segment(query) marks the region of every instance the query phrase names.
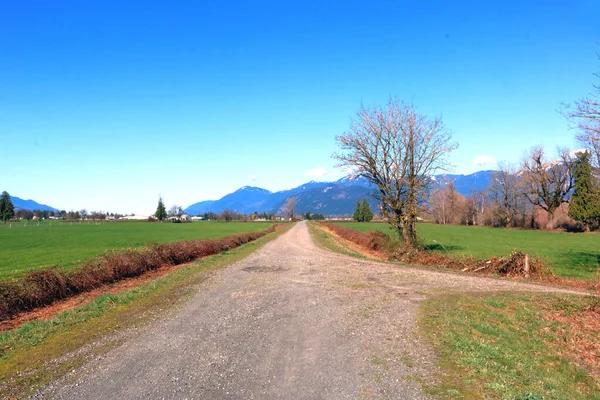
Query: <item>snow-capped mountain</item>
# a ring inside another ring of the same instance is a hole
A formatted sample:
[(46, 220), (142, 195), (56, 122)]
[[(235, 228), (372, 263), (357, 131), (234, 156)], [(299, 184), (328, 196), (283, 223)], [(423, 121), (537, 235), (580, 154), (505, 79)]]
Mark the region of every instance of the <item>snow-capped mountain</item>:
[[(337, 215), (352, 214), (355, 208), (356, 200), (366, 198), (375, 213), (377, 209), (377, 203), (373, 197), (376, 192), (376, 187), (363, 177), (347, 176), (336, 181), (330, 182), (321, 182), (311, 181), (291, 189), (275, 192), (255, 187), (246, 186), (217, 200), (202, 201), (191, 205), (184, 210), (189, 214), (200, 214), (206, 212), (214, 212), (219, 213), (226, 209), (236, 212), (248, 214), (254, 212), (282, 212), (283, 207), (289, 197), (295, 197), (295, 206), (298, 213), (304, 213), (308, 211), (330, 215)], [(492, 171), (480, 171), (473, 174), (465, 175), (435, 175), (435, 180), (441, 184), (449, 180), (453, 180), (458, 192), (467, 197), (471, 190), (485, 190), (489, 184)]]

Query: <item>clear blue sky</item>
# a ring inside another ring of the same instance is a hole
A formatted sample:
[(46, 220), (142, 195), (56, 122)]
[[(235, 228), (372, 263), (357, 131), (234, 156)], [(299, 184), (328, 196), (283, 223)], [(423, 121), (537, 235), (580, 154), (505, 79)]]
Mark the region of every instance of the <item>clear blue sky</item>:
[(274, 191), (314, 180), (330, 180), (342, 177), (330, 155), (336, 150), (335, 137), (349, 127), (349, 121), (361, 104), (377, 106), (393, 94), (417, 105), (423, 114), (441, 115), (461, 147), (451, 155), (455, 174), (495, 168), (494, 162), (474, 165), (476, 157), (517, 162), (527, 148), (542, 143), (550, 152), (558, 145), (575, 146), (572, 132), (557, 111), (562, 101), (572, 101), (590, 93), (600, 64), (595, 54), (600, 48), (599, 1), (488, 1), (442, 2), (212, 1), (39, 1), (31, 2), (0, 0), (0, 139), (1, 147), (0, 190), (62, 209), (81, 209), (152, 214), (160, 194), (166, 203), (186, 206), (199, 200), (216, 199), (244, 185), (256, 185)]

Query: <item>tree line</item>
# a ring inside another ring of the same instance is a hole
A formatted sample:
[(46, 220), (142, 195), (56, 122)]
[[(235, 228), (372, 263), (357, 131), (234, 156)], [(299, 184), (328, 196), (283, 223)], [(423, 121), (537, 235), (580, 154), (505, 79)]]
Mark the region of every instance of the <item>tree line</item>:
[(333, 157), (339, 161), (338, 166), (346, 168), (377, 186), (376, 199), (380, 202), (382, 215), (398, 233), (409, 247), (417, 244), (416, 223), (420, 215), (429, 214), (436, 222), (507, 226), (551, 227), (556, 224), (561, 212), (584, 229), (597, 228), (600, 217), (599, 193), (600, 161), (600, 84), (590, 96), (580, 99), (572, 105), (566, 104), (561, 111), (571, 125), (577, 131), (576, 140), (587, 150), (574, 154), (566, 149), (559, 149), (557, 159), (550, 159), (542, 147), (534, 147), (527, 152), (519, 168), (504, 164), (493, 174), (491, 186), (485, 192), (472, 192), (467, 199), (458, 194), (452, 182), (436, 190), (431, 176), (449, 169), (448, 154), (458, 147), (439, 117), (431, 118), (420, 113), (414, 105), (403, 102), (397, 98), (390, 98), (386, 105), (369, 108), (362, 106), (351, 120), (349, 130), (336, 137), (339, 150)]
[(538, 229), (563, 228), (570, 231), (584, 231), (597, 228), (600, 220), (600, 189), (588, 151), (581, 151), (574, 154), (564, 150), (559, 158), (551, 161), (545, 159), (542, 148), (533, 149), (528, 153), (519, 167), (501, 163), (498, 170), (492, 172), (490, 185), (485, 191), (473, 191), (466, 197), (457, 192), (453, 181), (439, 183), (439, 188), (433, 190), (426, 213), (428, 219), (439, 224), (484, 225), (498, 227), (516, 227)]

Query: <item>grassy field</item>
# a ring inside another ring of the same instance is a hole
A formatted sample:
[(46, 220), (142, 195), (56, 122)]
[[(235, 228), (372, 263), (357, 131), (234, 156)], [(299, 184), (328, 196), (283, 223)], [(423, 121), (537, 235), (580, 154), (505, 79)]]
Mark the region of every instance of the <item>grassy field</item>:
[[(600, 261), (600, 234), (567, 233), (524, 230), (517, 230), (470, 226), (441, 225), (433, 224), (418, 224), (418, 231), (419, 237), (426, 248), (455, 256), (470, 256), (480, 259), (485, 259), (495, 256), (502, 256), (510, 254), (514, 250), (519, 250), (543, 259), (556, 274), (562, 277), (580, 279), (595, 279)], [(386, 223), (343, 223), (343, 225), (363, 232), (373, 230), (378, 230), (388, 234), (394, 234)]]
[(199, 222), (178, 224), (170, 223), (124, 222), (106, 222), (102, 224), (91, 222), (46, 222), (38, 223), (16, 223), (0, 225), (0, 280), (21, 276), (32, 270), (58, 266), (64, 269), (71, 269), (91, 258), (112, 250), (140, 247), (152, 243), (162, 243), (185, 240), (218, 238), (235, 234), (258, 231), (268, 228), (271, 223), (235, 222)]
[(285, 233), (288, 229), (283, 229), (255, 241), (229, 251), (197, 261), (169, 274), (136, 287), (116, 294), (107, 294), (100, 296), (92, 302), (77, 307), (47, 320), (32, 321), (15, 330), (0, 333), (0, 383), (0, 398), (25, 398), (32, 394), (38, 387), (42, 387), (54, 380), (77, 369), (92, 359), (104, 354), (121, 343), (125, 335), (119, 333), (134, 327), (137, 328), (157, 319), (170, 309), (179, 305), (198, 291), (197, 285), (207, 279), (215, 270), (226, 266), (245, 257), (261, 247), (272, 239)]
[(551, 399), (600, 399), (600, 334), (597, 321), (600, 314), (600, 304), (597, 299), (589, 297), (549, 295), (518, 295), (466, 296), (448, 295), (426, 300), (419, 310), (419, 326), (438, 353), (440, 365), (444, 372), (437, 383), (430, 387), (430, 391), (444, 398)]

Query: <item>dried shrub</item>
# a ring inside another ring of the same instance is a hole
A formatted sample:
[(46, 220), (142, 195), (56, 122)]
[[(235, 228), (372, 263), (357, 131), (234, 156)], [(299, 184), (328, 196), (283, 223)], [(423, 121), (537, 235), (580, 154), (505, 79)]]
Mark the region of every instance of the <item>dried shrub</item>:
[(388, 259), (402, 262), (427, 266), (433, 266), (473, 273), (489, 273), (512, 277), (524, 277), (547, 278), (552, 276), (548, 267), (539, 259), (515, 250), (509, 257), (493, 257), (489, 260), (480, 260), (470, 257), (466, 258), (453, 257), (413, 247), (394, 241), (386, 235), (377, 231), (362, 233), (350, 228), (332, 224), (324, 223), (323, 225), (341, 237), (370, 250), (382, 251), (387, 255)]
[(151, 245), (141, 249), (129, 249), (111, 252), (86, 262), (83, 266), (69, 273), (64, 273), (56, 269), (49, 269), (31, 272), (23, 278), (15, 280), (0, 282), (0, 321), (8, 319), (19, 313), (33, 309), (76, 294), (92, 290), (106, 284), (112, 283), (126, 278), (139, 276), (148, 271), (157, 269), (162, 266), (171, 266), (186, 263), (201, 257), (217, 254), (248, 243), (275, 231), (279, 226), (272, 226), (262, 231), (240, 234), (213, 240), (206, 240), (186, 241)]
[(358, 232), (354, 229), (327, 223), (323, 223), (327, 228), (343, 238), (359, 245), (373, 251), (387, 251), (394, 245), (390, 237), (379, 231), (372, 231), (365, 233)]

